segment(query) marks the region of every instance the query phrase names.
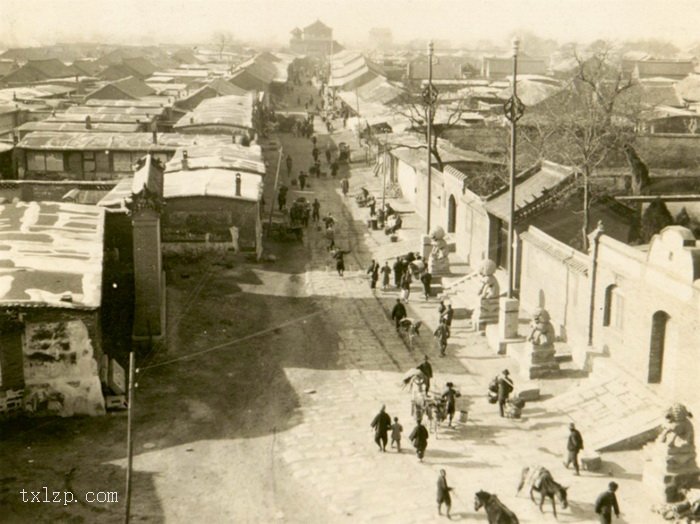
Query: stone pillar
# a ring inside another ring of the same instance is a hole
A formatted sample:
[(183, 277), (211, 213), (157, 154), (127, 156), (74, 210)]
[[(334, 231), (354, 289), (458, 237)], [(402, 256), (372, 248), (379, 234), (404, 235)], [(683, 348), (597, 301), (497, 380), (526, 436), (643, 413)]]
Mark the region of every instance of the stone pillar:
[(503, 341), (504, 340), (513, 339), (518, 337), (518, 327), (519, 301), (514, 298), (501, 297), (499, 307), (497, 312), (498, 322), (498, 331), (499, 339)]
[(645, 486), (651, 489), (657, 501), (668, 503), (681, 501), (684, 497), (682, 490), (697, 486), (700, 479), (700, 470), (696, 463), (696, 453), (694, 441), (694, 430), (686, 409), (682, 404), (675, 404), (666, 412), (666, 422), (657, 440), (644, 448), (645, 461), (643, 469), (643, 482)]
[(133, 245), (135, 300), (133, 335), (134, 340), (161, 339), (165, 333), (165, 280), (162, 267), (160, 228), (160, 215), (162, 206), (163, 186), (163, 166), (155, 159), (148, 155), (142, 167), (135, 173), (130, 207), (133, 231)]

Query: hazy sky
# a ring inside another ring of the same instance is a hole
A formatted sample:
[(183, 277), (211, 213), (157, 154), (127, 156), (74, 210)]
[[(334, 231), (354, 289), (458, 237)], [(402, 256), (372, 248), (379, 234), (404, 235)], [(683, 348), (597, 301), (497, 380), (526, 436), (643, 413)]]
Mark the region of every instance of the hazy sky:
[(417, 38), (445, 38), (457, 43), (482, 39), (503, 40), (514, 30), (530, 30), (541, 36), (563, 41), (596, 39), (657, 38), (670, 40), (682, 46), (700, 40), (700, 0), (351, 0), (4, 0), (0, 0), (0, 40), (15, 45), (24, 45), (65, 41), (105, 40), (138, 43), (145, 38), (151, 42), (208, 41), (211, 33), (220, 30), (229, 31), (242, 40), (256, 41), (271, 38), (281, 43), (287, 42), (289, 31), (295, 26), (305, 26), (319, 18), (334, 29), (336, 38), (341, 42), (365, 40), (370, 27), (391, 27), (396, 41)]

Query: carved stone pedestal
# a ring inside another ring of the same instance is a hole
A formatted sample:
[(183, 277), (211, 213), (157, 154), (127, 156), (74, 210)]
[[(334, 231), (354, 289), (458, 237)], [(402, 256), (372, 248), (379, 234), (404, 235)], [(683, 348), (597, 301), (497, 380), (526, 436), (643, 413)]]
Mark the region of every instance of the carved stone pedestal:
[(476, 331), (483, 331), (487, 324), (497, 324), (499, 321), (499, 298), (481, 298), (476, 309), (474, 320)]
[(696, 463), (696, 452), (694, 442), (694, 430), (686, 409), (682, 404), (674, 404), (666, 414), (666, 420), (661, 433), (655, 442), (646, 446), (644, 450), (645, 461), (643, 471), (643, 482), (659, 500), (665, 503), (677, 502), (683, 500), (684, 496), (682, 490), (699, 486), (700, 478), (700, 470)]
[(519, 363), (520, 367), (520, 376), (526, 379), (532, 379), (541, 378), (557, 374), (560, 368), (558, 363), (555, 359), (555, 350), (553, 344), (540, 346), (535, 345), (531, 342), (527, 342), (523, 351), (520, 355)]

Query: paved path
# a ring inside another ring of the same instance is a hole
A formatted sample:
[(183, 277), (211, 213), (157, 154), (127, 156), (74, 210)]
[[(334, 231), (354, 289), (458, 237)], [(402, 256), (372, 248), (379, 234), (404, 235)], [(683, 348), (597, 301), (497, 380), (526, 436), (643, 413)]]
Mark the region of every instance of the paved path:
[[(559, 511), (559, 522), (595, 522), (591, 503), (609, 481), (608, 472), (613, 472), (621, 485), (620, 500), (628, 522), (654, 522), (646, 508), (634, 508), (640, 481), (634, 473), (616, 463), (607, 464), (605, 474), (574, 477), (561, 464), (568, 420), (560, 414), (550, 415), (535, 403), (526, 407), (523, 421), (501, 419), (483, 397), (489, 378), (504, 367), (514, 366), (507, 358), (495, 356), (487, 346), (484, 338), (466, 329), (466, 322), (455, 321), (447, 359), (439, 359), (428, 328), (423, 333), (417, 349), (412, 353), (395, 333), (386, 314), (396, 296), (395, 292), (370, 291), (364, 269), (372, 257), (382, 260), (415, 249), (422, 229), (418, 216), (408, 215), (400, 244), (390, 244), (381, 232), (367, 232), (365, 210), (357, 208), (350, 198), (343, 202), (338, 180), (312, 179), (307, 198), (320, 198), (323, 216), (330, 209), (338, 221), (336, 241), (342, 248), (351, 250), (344, 279), (337, 276), (321, 233), (311, 227), (305, 239), (309, 255), (303, 293), (315, 297), (325, 310), (324, 319), (338, 335), (336, 368), (329, 370), (286, 368), (285, 373), (299, 396), (298, 425), (279, 435), (277, 448), (292, 474), (309, 493), (333, 512), (339, 522), (428, 522), (436, 520), (435, 485), (439, 469), (446, 468), (450, 484), (455, 486), (453, 512), (455, 519), (472, 522), (485, 521), (485, 515), (473, 512), (473, 493), (481, 488), (495, 493), (518, 514), (521, 522), (554, 522), (550, 507), (543, 516), (525, 496), (514, 496), (522, 466), (538, 462), (550, 468), (557, 479), (570, 487), (571, 509)], [(392, 417), (398, 416), (407, 436), (412, 428), (408, 393), (400, 388), (400, 377), (421, 359), (424, 352), (430, 355), (436, 375), (434, 382), (440, 388), (449, 380), (454, 382), (471, 405), (468, 422), (431, 436), (424, 464), (418, 462), (406, 437), (403, 453), (378, 453), (368, 424), (382, 403)], [(432, 328), (436, 318), (436, 300), (426, 303), (420, 300), (411, 302), (409, 315), (424, 319)], [(370, 169), (360, 166), (352, 169), (351, 194), (364, 185), (377, 186)], [(294, 156), (309, 155), (310, 141), (281, 136), (285, 150)], [(323, 147), (328, 136), (319, 135), (319, 142)], [(617, 459), (630, 461), (629, 455), (619, 454)], [(322, 340), (309, 340), (309, 344), (325, 344)], [(401, 208), (408, 203), (399, 201), (395, 206)]]

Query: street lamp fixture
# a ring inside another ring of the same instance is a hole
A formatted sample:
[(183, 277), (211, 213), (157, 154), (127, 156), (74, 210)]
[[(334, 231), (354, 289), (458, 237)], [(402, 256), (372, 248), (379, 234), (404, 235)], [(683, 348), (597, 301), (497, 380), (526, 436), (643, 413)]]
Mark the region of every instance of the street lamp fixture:
[(517, 61), (520, 42), (516, 36), (512, 42), (513, 73), (512, 86), (512, 96), (508, 99), (504, 105), (504, 109), (505, 117), (509, 120), (511, 129), (510, 170), (509, 207), (508, 239), (507, 244), (507, 255), (508, 275), (507, 298), (513, 298), (513, 292), (515, 276), (514, 259), (514, 237), (515, 203), (516, 165), (516, 126), (517, 122), (522, 116), (524, 112), (524, 105), (517, 95)]

